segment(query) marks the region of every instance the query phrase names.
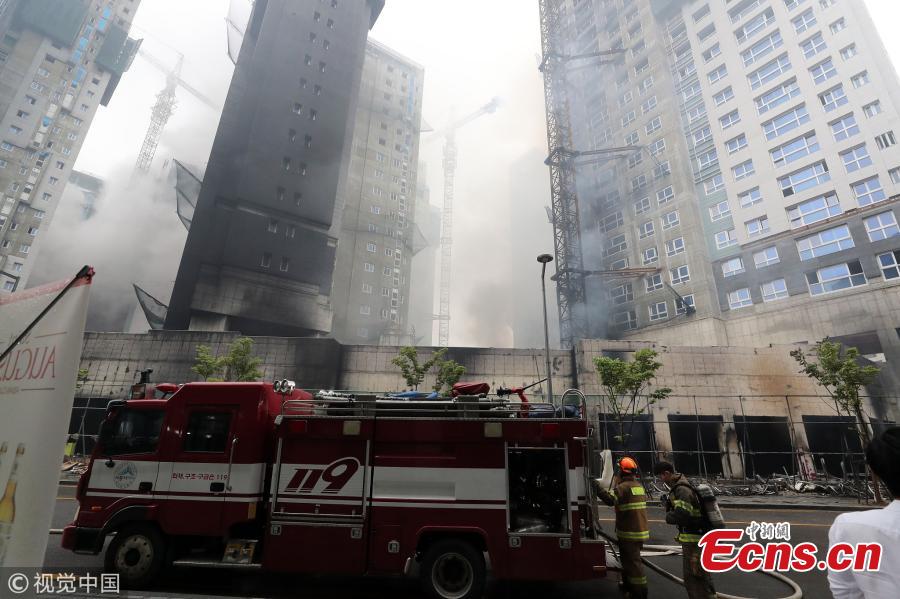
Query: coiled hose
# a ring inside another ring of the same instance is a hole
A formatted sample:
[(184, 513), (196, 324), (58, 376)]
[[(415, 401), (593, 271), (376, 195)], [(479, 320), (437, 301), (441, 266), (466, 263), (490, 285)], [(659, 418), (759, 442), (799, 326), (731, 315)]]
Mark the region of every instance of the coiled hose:
[[(762, 573), (778, 580), (789, 586), (793, 590), (792, 594), (780, 599), (802, 599), (803, 595), (802, 590), (796, 582), (780, 573), (768, 571), (762, 571)], [(677, 545), (652, 545), (644, 544), (643, 548), (652, 552), (656, 555), (681, 555), (681, 547)], [(645, 553), (643, 551), (641, 560), (645, 565), (659, 574), (683, 586), (685, 581), (672, 573), (653, 563), (644, 557)], [(761, 599), (757, 598), (746, 597), (717, 592), (716, 595), (719, 599)], [(599, 533), (610, 542), (611, 546), (617, 546), (617, 541), (602, 531)]]

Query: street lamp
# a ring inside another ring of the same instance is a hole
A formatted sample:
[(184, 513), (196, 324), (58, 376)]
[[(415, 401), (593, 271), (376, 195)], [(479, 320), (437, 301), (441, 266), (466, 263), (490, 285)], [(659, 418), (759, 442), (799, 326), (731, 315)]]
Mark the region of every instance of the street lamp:
[(545, 274), (547, 263), (553, 261), (553, 257), (549, 254), (542, 254), (537, 257), (537, 261), (542, 264), (541, 278), (543, 305), (543, 318), (545, 342), (545, 351), (547, 374), (547, 403), (553, 404), (551, 365), (548, 324), (547, 307), (545, 281)]

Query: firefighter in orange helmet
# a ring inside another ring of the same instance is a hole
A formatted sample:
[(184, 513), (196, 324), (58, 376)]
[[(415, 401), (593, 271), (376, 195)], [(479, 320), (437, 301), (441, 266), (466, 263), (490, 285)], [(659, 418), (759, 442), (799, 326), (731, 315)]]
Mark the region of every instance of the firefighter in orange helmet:
[(648, 598), (647, 581), (640, 555), (643, 543), (649, 539), (646, 511), (645, 490), (636, 478), (638, 467), (636, 462), (633, 458), (626, 456), (619, 461), (619, 475), (612, 480), (612, 492), (601, 488), (597, 479), (593, 483), (597, 496), (605, 503), (615, 508), (615, 526), (622, 569), (622, 579), (621, 588), (626, 597), (633, 599), (644, 599)]

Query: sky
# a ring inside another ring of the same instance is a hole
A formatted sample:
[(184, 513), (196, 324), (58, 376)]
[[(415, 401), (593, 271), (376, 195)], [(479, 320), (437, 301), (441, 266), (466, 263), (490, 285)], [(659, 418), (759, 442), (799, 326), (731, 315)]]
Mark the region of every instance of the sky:
[[(542, 161), (547, 152), (542, 80), (537, 69), (540, 50), (537, 0), (389, 0), (370, 36), (425, 67), (423, 118), (437, 130), (451, 119), (470, 113), (498, 95), (502, 108), (467, 125), (457, 133), (458, 157), (454, 210), (453, 287), (451, 295), (451, 346), (537, 346), (542, 338), (540, 306), (540, 266), (535, 259), (539, 253), (553, 253), (552, 232), (544, 209), (549, 203), (549, 175)], [(62, 203), (45, 241), (47, 259), (38, 256), (39, 281), (65, 275), (87, 262), (98, 270), (97, 287), (106, 279), (113, 303), (125, 301), (133, 280), (165, 302), (172, 288), (185, 235), (174, 211), (174, 198), (158, 195), (151, 184), (135, 184), (130, 175), (149, 121), (151, 108), (166, 76), (139, 56), (120, 83), (109, 107), (99, 109), (74, 167), (107, 179), (109, 192), (96, 218), (80, 224), (74, 202)], [(223, 104), (233, 69), (226, 53), (224, 18), (232, 0), (142, 0), (130, 36), (144, 38), (143, 48), (164, 63), (175, 64), (179, 52), (185, 55), (181, 78), (213, 100)], [(220, 115), (180, 89), (178, 105), (165, 130), (154, 164), (157, 169), (172, 156), (186, 163), (205, 166)], [(891, 26), (900, 19), (900, 4), (893, 0), (865, 0), (896, 65), (900, 60), (900, 39)], [(427, 162), (432, 204), (440, 205), (442, 187), (441, 142), (423, 133), (420, 158)], [(551, 327), (556, 327), (554, 290), (547, 281)], [(141, 253), (141, 243), (158, 246)]]

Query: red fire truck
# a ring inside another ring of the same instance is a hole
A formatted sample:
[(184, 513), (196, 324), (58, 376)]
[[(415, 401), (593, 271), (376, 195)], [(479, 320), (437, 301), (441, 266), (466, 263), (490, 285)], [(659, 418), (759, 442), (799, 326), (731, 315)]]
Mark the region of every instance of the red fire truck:
[(565, 412), (491, 398), (470, 395), (438, 400), (383, 399), (372, 396), (309, 395), (286, 380), (272, 383), (187, 383), (165, 399), (144, 398), (112, 401), (91, 461), (77, 488), (79, 507), (75, 521), (64, 529), (62, 547), (81, 553), (100, 553), (108, 536), (114, 535), (105, 552), (106, 569), (120, 574), (124, 585), (147, 586), (166, 566), (221, 567), (353, 575), (418, 573), (426, 590), (433, 597), (462, 599), (481, 596), (486, 579), (486, 556), (496, 579), (573, 580), (605, 576), (605, 546), (597, 529), (588, 477), (589, 433), (583, 405)]

